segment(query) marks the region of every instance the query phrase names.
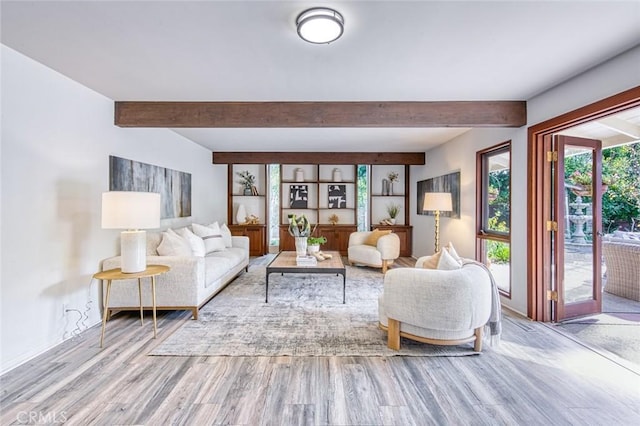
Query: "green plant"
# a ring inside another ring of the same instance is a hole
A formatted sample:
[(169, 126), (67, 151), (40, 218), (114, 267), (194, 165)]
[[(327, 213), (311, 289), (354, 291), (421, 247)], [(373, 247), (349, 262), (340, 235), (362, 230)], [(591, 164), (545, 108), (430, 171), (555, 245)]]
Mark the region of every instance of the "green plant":
[(487, 241), (487, 256), (492, 262), (497, 263), (508, 263), (510, 260), (510, 249), (509, 244), (501, 242), (495, 241)]
[(392, 204), (388, 204), (386, 208), (389, 215), (392, 219), (397, 217), (401, 208), (402, 207), (398, 204), (390, 203)]
[(295, 237), (309, 237), (311, 233), (311, 227), (310, 223), (304, 214), (297, 216), (294, 214), (288, 214), (289, 225), (288, 230), (289, 234)]
[(326, 243), (327, 241), (327, 239), (323, 236), (315, 237), (311, 237), (311, 236), (307, 238), (307, 241), (308, 245), (321, 245)]
[(249, 188), (249, 189), (254, 185), (255, 181), (255, 176), (252, 174), (247, 170), (235, 173), (239, 176), (240, 176), (240, 180), (238, 182), (244, 186), (245, 188)]

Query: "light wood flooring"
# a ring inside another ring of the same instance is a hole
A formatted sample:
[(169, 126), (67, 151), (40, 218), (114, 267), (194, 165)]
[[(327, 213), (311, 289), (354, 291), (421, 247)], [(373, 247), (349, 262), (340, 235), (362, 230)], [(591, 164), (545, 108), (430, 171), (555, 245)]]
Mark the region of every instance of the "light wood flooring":
[(108, 325), (104, 349), (99, 348), (100, 327), (96, 326), (1, 377), (0, 425), (53, 423), (75, 425), (164, 425), (173, 424), (196, 425), (221, 424), (244, 425), (539, 425), (640, 425), (640, 375), (547, 326), (510, 315), (505, 316), (502, 341), (499, 347), (486, 349), (481, 355), (455, 358), (389, 357), (159, 357), (146, 354), (190, 318), (187, 312), (159, 313), (159, 339), (153, 340), (151, 320), (141, 327), (135, 314), (116, 315)]

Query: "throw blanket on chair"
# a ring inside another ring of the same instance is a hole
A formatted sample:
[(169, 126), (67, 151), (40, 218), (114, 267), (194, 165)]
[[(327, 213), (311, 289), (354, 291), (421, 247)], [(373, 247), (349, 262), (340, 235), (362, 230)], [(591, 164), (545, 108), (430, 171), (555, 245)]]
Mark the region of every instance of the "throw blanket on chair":
[(500, 297), (497, 285), (491, 272), (483, 263), (468, 259), (462, 259), (462, 265), (463, 267), (468, 264), (478, 265), (486, 271), (490, 278), (492, 288), (491, 299), (491, 311), (489, 320), (486, 327), (489, 327), (489, 333), (484, 333), (490, 336), (489, 345), (494, 346), (499, 345), (502, 330), (501, 315), (501, 306)]

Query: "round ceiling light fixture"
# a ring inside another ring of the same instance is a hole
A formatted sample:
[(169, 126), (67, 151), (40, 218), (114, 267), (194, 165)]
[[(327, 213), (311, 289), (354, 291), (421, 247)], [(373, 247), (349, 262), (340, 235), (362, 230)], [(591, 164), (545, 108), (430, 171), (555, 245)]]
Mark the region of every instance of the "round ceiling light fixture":
[(340, 38), (344, 31), (344, 18), (340, 13), (330, 8), (316, 7), (304, 11), (297, 16), (296, 21), (298, 35), (305, 41), (316, 44), (325, 44), (330, 43)]

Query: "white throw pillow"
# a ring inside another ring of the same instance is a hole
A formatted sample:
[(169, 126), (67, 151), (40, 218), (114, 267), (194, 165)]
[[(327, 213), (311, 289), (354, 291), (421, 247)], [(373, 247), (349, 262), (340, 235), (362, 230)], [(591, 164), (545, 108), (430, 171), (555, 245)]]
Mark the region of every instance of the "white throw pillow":
[(204, 257), (206, 253), (205, 244), (203, 239), (191, 232), (188, 228), (184, 227), (175, 231), (179, 235), (189, 243), (194, 256)]
[(226, 223), (222, 223), (224, 224), (219, 228), (221, 232), (225, 246), (225, 247), (229, 248), (232, 247), (232, 236), (231, 232)]
[(447, 249), (450, 255), (457, 261), (461, 263), (462, 261), (460, 257), (457, 253), (451, 241), (445, 247), (445, 249)]
[(157, 246), (157, 251), (160, 256), (192, 256), (192, 250), (188, 242), (172, 230), (170, 230), (163, 232), (161, 243)]
[(461, 268), (461, 263), (456, 260), (449, 252), (449, 251), (445, 249), (441, 251), (440, 258), (437, 265), (437, 270), (455, 270)]
[(202, 225), (193, 223), (192, 228), (195, 234), (200, 237), (204, 240), (205, 248), (207, 254), (218, 251), (222, 251), (226, 250), (226, 248), (219, 228), (216, 230), (207, 226)]

